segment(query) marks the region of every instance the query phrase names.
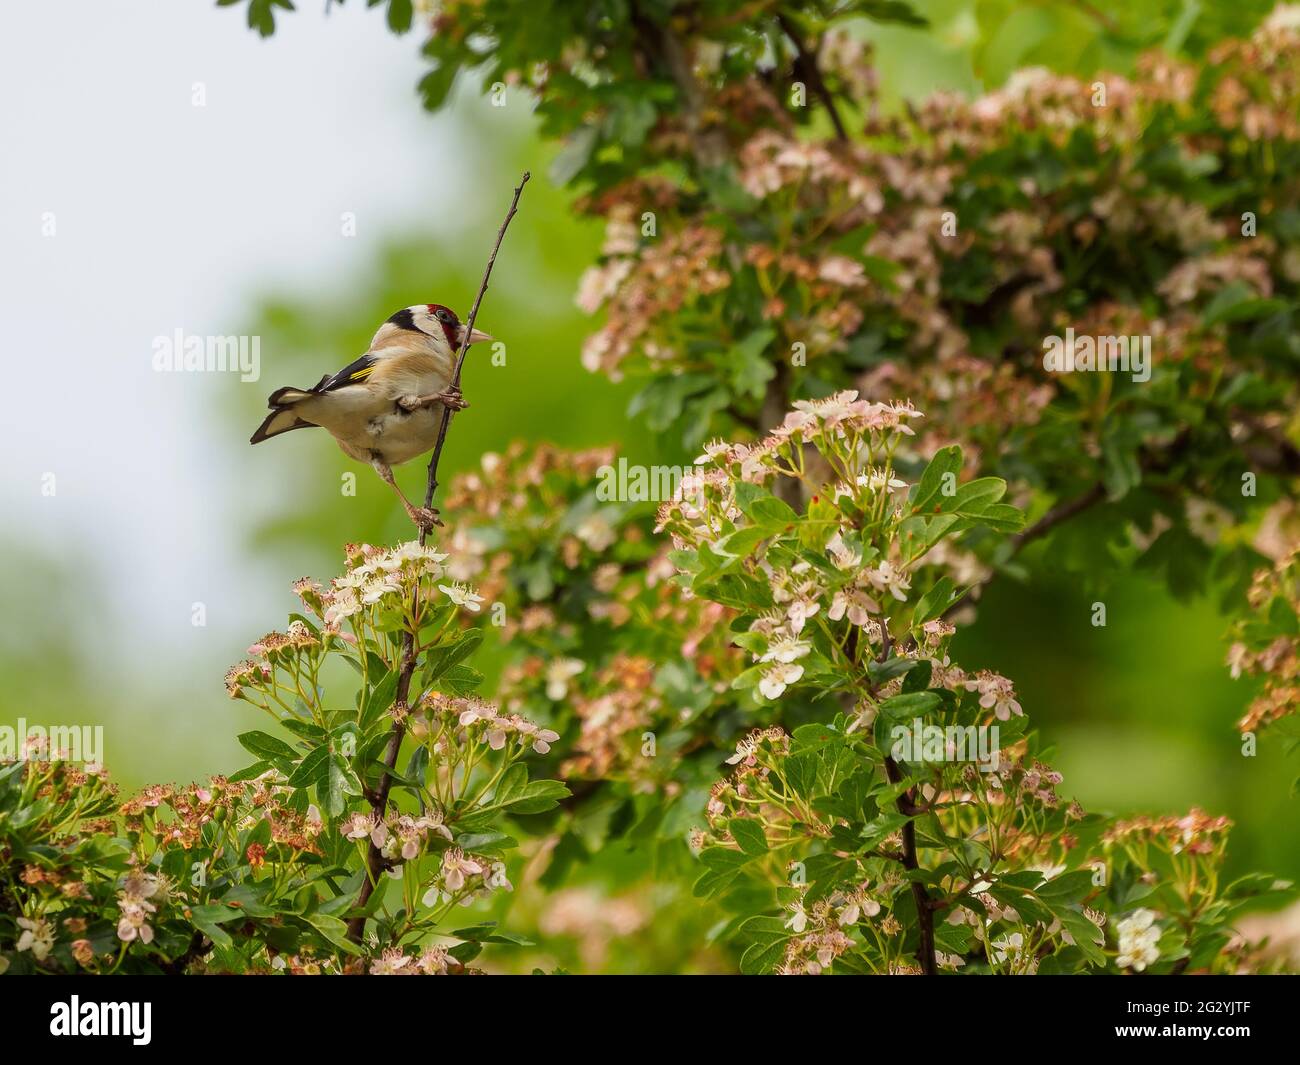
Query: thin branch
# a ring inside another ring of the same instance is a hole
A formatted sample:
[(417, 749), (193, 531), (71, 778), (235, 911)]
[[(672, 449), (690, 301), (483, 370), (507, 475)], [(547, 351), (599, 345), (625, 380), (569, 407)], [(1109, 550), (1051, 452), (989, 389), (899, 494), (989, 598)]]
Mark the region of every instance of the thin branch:
[[(502, 242), (507, 228), (517, 211), (518, 204), (524, 187), (530, 179), (530, 172), (525, 171), (518, 186), (514, 190), (512, 203), (498, 231), (493, 249), (486, 266), (476, 298), (464, 326), (464, 334), (449, 388), (459, 389), (462, 370), (470, 342), (470, 336)], [(431, 507), (434, 495), (438, 485), (437, 475), (439, 462), (453, 412), (449, 407), (444, 407), (437, 440), (428, 468), (428, 478), (425, 499), (425, 508)], [(423, 544), (426, 532), (422, 529), (419, 541)]]
[[(917, 915), (919, 938), (917, 957), (924, 975), (937, 976), (937, 964), (934, 928), (934, 914), (941, 904), (931, 897), (925, 885), (913, 876), (908, 879)], [(916, 804), (914, 791), (910, 787), (896, 797), (895, 804), (900, 814), (908, 819), (901, 828), (902, 852), (899, 859), (906, 870), (914, 874), (920, 868), (916, 844), (915, 819), (922, 811)], [(891, 785), (898, 785), (903, 779), (900, 765), (887, 753), (883, 759), (886, 776)], [(881, 620), (882, 647), (877, 660), (883, 662), (889, 658), (893, 647), (887, 625)], [(853, 628), (850, 633), (849, 653), (856, 657), (858, 628)], [(871, 694), (876, 694), (874, 685)]]
[(815, 53), (807, 50), (797, 29), (784, 12), (778, 12), (776, 17), (780, 28), (793, 43), (797, 52), (794, 69), (796, 75), (802, 74), (803, 79), (807, 81), (825, 108), (835, 129), (837, 138), (842, 141), (849, 140), (846, 128), (838, 112), (833, 95), (823, 79)]
[[(1078, 497), (1059, 504), (1048, 511), (1036, 523), (1010, 538), (1011, 550), (1008, 560), (1016, 555), (1028, 544), (1045, 536), (1057, 526), (1066, 522), (1104, 500), (1106, 496), (1105, 485), (1099, 482)], [(985, 579), (973, 584), (943, 612), (942, 618), (947, 620), (971, 600), (975, 593), (988, 585), (997, 574), (991, 572)]]
[[(924, 974), (931, 976), (937, 975), (937, 963), (935, 946), (934, 917), (936, 906), (923, 883), (913, 877), (909, 882), (917, 914), (919, 935), (917, 957)], [(919, 869), (916, 845), (914, 808), (910, 789), (897, 797), (896, 805), (902, 815), (910, 818), (901, 829), (903, 853), (901, 857), (904, 868), (913, 873)], [(885, 755), (884, 760), (886, 775), (892, 786), (902, 781), (901, 769), (891, 756)]]
[[(394, 771), (405, 732), (405, 713), (409, 708), (409, 694), (417, 658), (414, 633), (409, 631), (404, 634), (402, 655), (393, 706), (398, 712), (384, 752), (383, 763), (386, 769), (377, 788), (366, 796), (376, 817), (384, 816), (392, 784)], [(515, 215), (523, 188), (530, 179), (530, 173), (526, 171), (515, 188), (509, 210), (500, 226), (475, 299), (467, 319), (449, 388), (458, 388), (475, 320), (508, 225)], [(367, 850), (367, 875), (362, 884), (356, 903), (356, 908), (365, 909), (389, 863), (372, 841)], [(430, 509), (438, 484), (438, 468), (453, 411), (444, 405), (438, 435), (428, 467), (424, 507)], [(348, 922), (348, 939), (360, 943), (366, 919), (363, 913)], [(422, 526), (418, 537), (421, 547), (426, 543), (427, 530)], [(418, 597), (418, 586), (414, 593)]]
[(1057, 526), (1069, 520), (1105, 499), (1106, 491), (1104, 483), (1098, 482), (1092, 488), (1074, 499), (1066, 501), (1050, 509), (1035, 523), (1012, 538), (1013, 554), (1019, 552), (1025, 545), (1046, 535)]

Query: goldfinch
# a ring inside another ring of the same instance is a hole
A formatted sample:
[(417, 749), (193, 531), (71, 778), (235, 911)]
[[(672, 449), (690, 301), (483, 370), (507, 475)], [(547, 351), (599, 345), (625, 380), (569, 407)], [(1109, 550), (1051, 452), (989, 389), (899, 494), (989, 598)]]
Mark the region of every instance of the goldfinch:
[[(451, 310), (437, 303), (402, 308), (385, 321), (376, 332), (367, 351), (337, 373), (325, 376), (311, 390), (284, 386), (269, 395), (270, 412), (249, 441), (254, 444), (296, 429), (317, 426), (327, 429), (348, 457), (367, 463), (396, 491), (408, 515), (423, 530), (438, 524), (437, 510), (414, 506), (405, 496), (393, 477), (392, 468), (430, 451), (436, 443), (444, 406), (453, 412), (468, 406), (451, 382), (457, 353), (465, 336), (465, 327)], [(470, 344), (494, 339), (474, 328), (469, 334)]]

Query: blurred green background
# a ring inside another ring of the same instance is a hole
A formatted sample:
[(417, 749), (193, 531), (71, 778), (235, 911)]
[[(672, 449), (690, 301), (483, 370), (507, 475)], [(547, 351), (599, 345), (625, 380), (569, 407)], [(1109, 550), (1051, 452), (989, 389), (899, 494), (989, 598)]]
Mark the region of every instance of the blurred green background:
[[(344, 457), (325, 434), (297, 433), (251, 450), (245, 442), (260, 419), (266, 393), (283, 384), (308, 385), (364, 350), (377, 324), (400, 306), (434, 300), (467, 310), (512, 187), (523, 168), (534, 174), (504, 246), (478, 322), (506, 344), (506, 366), (491, 366), (483, 351), (470, 358), (463, 387), (472, 410), (456, 419), (443, 462), (449, 476), (518, 438), (576, 446), (614, 442), (631, 463), (688, 460), (673, 439), (656, 439), (625, 415), (630, 390), (583, 371), (577, 355), (590, 324), (573, 305), (578, 278), (600, 247), (600, 228), (571, 211), (571, 196), (546, 178), (555, 150), (538, 139), (522, 95), (496, 110), (463, 83), (446, 121), (421, 116), (414, 91), (415, 41), (405, 41), (412, 77), (405, 91), (377, 92), (373, 107), (397, 114), (412, 138), (432, 138), (437, 166), (469, 148), (455, 200), (392, 205), (397, 220), (360, 255), (329, 264), (330, 273), (309, 287), (261, 281), (256, 258), (204, 278), (237, 300), (238, 332), (262, 336), (262, 382), (212, 381), (185, 426), (193, 452), (226, 471), (209, 522), (192, 543), (223, 540), (238, 564), (210, 575), (218, 604), (209, 623), (156, 643), (122, 627), (131, 574), (115, 573), (111, 547), (97, 541), (92, 513), (72, 516), (85, 560), (21, 523), (10, 524), (1, 565), (8, 619), (0, 634), (0, 686), (6, 706), (3, 718), (104, 724), (108, 766), (123, 788), (235, 770), (248, 761), (233, 737), (258, 723), (255, 711), (225, 698), (221, 672), (297, 604), (288, 585), (304, 573), (324, 580), (337, 572), (345, 541), (394, 541), (410, 533), (386, 486)], [(1242, 758), (1235, 724), (1251, 694), (1248, 680), (1232, 682), (1223, 663), (1225, 621), (1210, 602), (1174, 603), (1160, 585), (1134, 575), (1107, 591), (1108, 626), (1090, 625), (1090, 596), (1070, 582), (995, 583), (956, 650), (966, 668), (991, 667), (1015, 679), (1026, 710), (1054, 746), (1066, 793), (1094, 810), (1175, 812), (1196, 805), (1236, 820), (1229, 871), (1260, 869), (1300, 877), (1300, 831), (1289, 792), (1298, 766), (1267, 741), (1255, 758)], [(1019, 65), (1040, 64), (1083, 74), (1100, 67), (1130, 69), (1141, 44), (1167, 44), (1195, 55), (1224, 32), (1247, 33), (1267, 5), (1172, 3), (1098, 4), (1110, 26), (1099, 24), (1082, 3), (950, 3), (919, 4), (934, 21), (931, 30), (863, 29), (880, 40), (881, 81), (890, 104), (944, 87), (970, 93), (997, 84)], [(407, 494), (419, 494), (424, 467), (415, 463), (398, 472)], [(185, 630), (185, 605), (167, 603), (171, 628)], [(289, 98), (267, 121), (279, 121), (309, 102)], [(178, 536), (163, 510), (155, 520), (159, 540)], [(340, 490), (348, 472), (358, 475), (355, 497)], [(146, 614), (156, 606), (146, 598), (131, 605)], [(269, 56), (284, 42), (258, 43)]]

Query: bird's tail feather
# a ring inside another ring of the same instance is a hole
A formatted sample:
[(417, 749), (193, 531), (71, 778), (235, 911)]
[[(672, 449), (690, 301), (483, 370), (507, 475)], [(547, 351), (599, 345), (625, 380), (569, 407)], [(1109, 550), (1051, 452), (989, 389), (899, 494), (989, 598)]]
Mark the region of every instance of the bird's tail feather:
[(292, 408), (296, 403), (316, 393), (312, 391), (295, 388), (290, 386), (279, 389), (269, 397), (270, 412), (251, 438), (249, 443), (256, 444), (270, 438), (298, 428), (310, 427), (314, 424), (298, 417)]

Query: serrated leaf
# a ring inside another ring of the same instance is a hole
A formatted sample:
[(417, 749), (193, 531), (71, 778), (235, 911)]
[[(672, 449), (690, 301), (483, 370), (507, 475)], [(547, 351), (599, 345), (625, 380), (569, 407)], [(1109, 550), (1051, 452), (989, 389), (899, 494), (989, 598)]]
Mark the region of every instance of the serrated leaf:
[(744, 854), (753, 857), (761, 856), (767, 853), (769, 849), (764, 831), (759, 823), (755, 819), (733, 818), (728, 823), (728, 830)]
[(298, 752), (285, 742), (261, 731), (252, 731), (238, 735), (238, 742), (247, 750), (260, 758), (273, 762), (285, 761), (294, 762), (298, 759)]

